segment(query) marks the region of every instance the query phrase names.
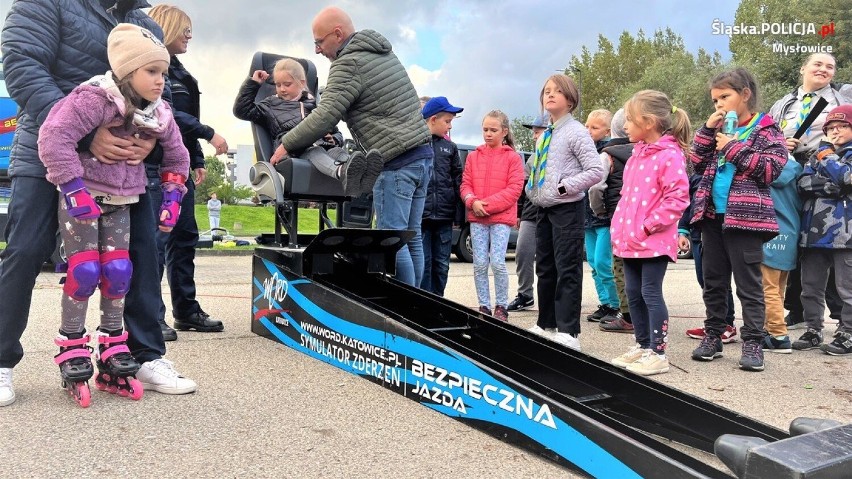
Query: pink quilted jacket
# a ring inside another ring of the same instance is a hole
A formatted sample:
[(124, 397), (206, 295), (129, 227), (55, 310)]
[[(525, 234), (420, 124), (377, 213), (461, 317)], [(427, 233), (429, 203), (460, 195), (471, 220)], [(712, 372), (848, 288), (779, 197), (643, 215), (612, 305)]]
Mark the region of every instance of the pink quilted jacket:
[[(522, 158), (513, 148), (504, 145), (499, 148), (491, 148), (481, 145), (467, 156), (460, 191), (467, 210), (467, 221), (488, 224), (506, 224), (513, 227), (517, 222), (517, 205), (524, 183), (524, 172)], [(476, 217), (471, 210), (472, 203), (478, 199), (488, 204), (484, 207), (490, 215), (483, 217)]]

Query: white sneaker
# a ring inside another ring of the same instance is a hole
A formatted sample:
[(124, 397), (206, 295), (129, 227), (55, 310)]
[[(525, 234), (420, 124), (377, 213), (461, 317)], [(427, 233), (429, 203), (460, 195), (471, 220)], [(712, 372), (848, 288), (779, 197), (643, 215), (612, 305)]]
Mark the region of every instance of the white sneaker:
[(12, 368), (0, 368), (0, 407), (7, 406), (15, 402), (16, 398), (12, 383)]
[(551, 339), (555, 342), (561, 344), (577, 351), (581, 351), (580, 340), (568, 333), (556, 332)]
[(146, 391), (156, 391), (165, 394), (179, 395), (195, 392), (197, 388), (197, 384), (192, 380), (184, 377), (175, 370), (172, 362), (162, 358), (143, 363), (136, 376), (141, 382)]
[(541, 336), (550, 338), (557, 332), (556, 328), (542, 328), (537, 325), (535, 325), (527, 329), (527, 331)]
[(625, 353), (611, 360), (611, 364), (612, 364), (620, 368), (627, 368), (631, 364), (642, 358), (645, 351), (637, 342)]
[(661, 356), (652, 351), (645, 351), (640, 359), (628, 365), (626, 369), (629, 371), (645, 376), (665, 373), (669, 371), (669, 363), (667, 358)]

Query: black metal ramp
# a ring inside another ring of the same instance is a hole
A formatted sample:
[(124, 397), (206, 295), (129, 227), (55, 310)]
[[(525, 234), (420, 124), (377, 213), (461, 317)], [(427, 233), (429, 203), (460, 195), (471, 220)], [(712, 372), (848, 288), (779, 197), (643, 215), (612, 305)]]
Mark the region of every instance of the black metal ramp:
[(493, 435), (539, 453), (559, 463), (597, 477), (732, 477), (666, 444), (667, 439), (712, 453), (714, 442), (724, 434), (754, 437), (770, 443), (788, 438), (789, 434), (691, 395), (625, 371), (459, 305), (387, 278), (396, 250), (404, 244), (407, 232), (338, 229), (321, 232), (306, 249), (258, 248), (254, 256), (253, 332), (283, 343), (310, 356), (357, 375)]

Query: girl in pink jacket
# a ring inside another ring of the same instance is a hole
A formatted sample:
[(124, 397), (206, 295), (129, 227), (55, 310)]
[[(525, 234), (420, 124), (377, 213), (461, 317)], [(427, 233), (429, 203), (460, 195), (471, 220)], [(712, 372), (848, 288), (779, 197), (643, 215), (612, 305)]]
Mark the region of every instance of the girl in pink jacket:
[(517, 222), (517, 204), (524, 181), (523, 161), (515, 150), (508, 117), (500, 110), (493, 110), (485, 116), (482, 126), (485, 143), (469, 154), (466, 160), (460, 191), (467, 210), (467, 216), (470, 223), (476, 289), (481, 313), (491, 315), (488, 270), (489, 262), (494, 273), (495, 293), (495, 303), (494, 316), (503, 321), (508, 321), (508, 274), (505, 261), (510, 229)]
[(622, 196), (612, 217), (611, 232), (613, 254), (623, 258), (626, 287), (630, 312), (633, 321), (636, 344), (626, 353), (612, 360), (613, 364), (643, 375), (665, 373), (670, 368), (665, 354), (668, 328), (668, 312), (662, 293), (662, 285), (668, 263), (677, 260), (677, 224), (689, 202), (689, 187), (684, 153), (690, 139), (690, 124), (686, 112), (674, 107), (666, 95), (657, 91), (645, 90), (637, 93), (625, 104), (626, 121), (625, 128), (631, 142), (637, 142), (624, 170)]

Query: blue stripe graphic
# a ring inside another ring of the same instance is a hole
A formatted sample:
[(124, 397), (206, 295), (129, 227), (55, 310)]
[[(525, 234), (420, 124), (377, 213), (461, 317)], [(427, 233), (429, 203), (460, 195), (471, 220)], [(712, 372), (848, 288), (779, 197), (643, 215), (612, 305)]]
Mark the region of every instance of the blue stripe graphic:
[[(641, 478), (638, 474), (598, 445), (556, 416), (552, 417), (555, 429), (516, 413), (488, 403), (483, 396), (476, 398), (464, 393), (461, 387), (451, 387), (443, 386), (422, 377), (416, 377), (406, 368), (387, 367), (399, 372), (399, 377), (412, 387), (418, 384), (437, 388), (463, 400), (465, 412), (458, 411), (452, 407), (426, 402), (422, 404), (448, 416), (475, 419), (505, 426), (522, 433), (555, 452), (595, 477), (602, 478)], [(489, 385), (519, 395), (516, 391), (503, 383), (465, 358), (450, 351), (438, 350), (409, 339), (349, 322), (328, 312), (314, 303), (298, 290), (297, 285), (312, 283), (308, 279), (289, 281), (288, 297), (311, 317), (327, 329), (356, 340), (457, 373), (463, 377), (479, 380), (483, 387)], [(356, 375), (372, 377), (369, 373), (356, 369), (351, 365), (303, 346), (297, 341), (285, 334), (267, 318), (261, 318), (260, 322), (281, 342), (303, 353)], [(297, 321), (287, 315), (290, 326), (303, 336), (313, 338)], [(284, 277), (273, 263), (264, 259), (263, 263), (270, 274)], [(503, 395), (495, 392), (490, 395), (492, 400), (504, 399)], [(255, 277), (254, 284), (263, 292), (263, 284)], [(271, 305), (278, 309), (283, 309), (277, 302), (271, 301)], [(533, 418), (540, 409), (533, 410)], [(254, 312), (260, 309), (253, 305)], [(255, 300), (263, 299), (262, 294)], [(382, 362), (378, 357), (373, 359)]]

